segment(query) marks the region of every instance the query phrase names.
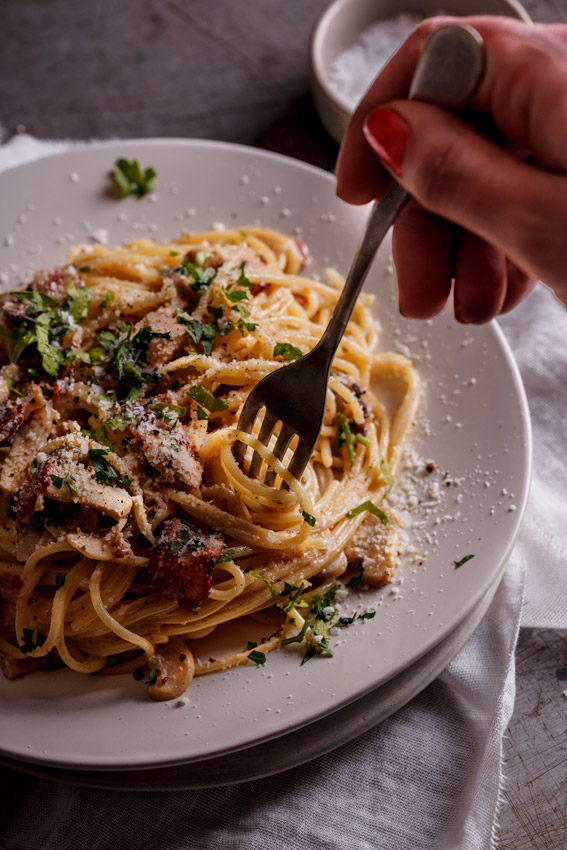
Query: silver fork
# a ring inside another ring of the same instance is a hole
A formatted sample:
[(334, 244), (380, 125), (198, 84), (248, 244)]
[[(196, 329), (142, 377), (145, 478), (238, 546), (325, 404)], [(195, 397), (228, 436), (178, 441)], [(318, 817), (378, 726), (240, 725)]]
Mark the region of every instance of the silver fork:
[[(386, 233), (408, 198), (408, 193), (391, 177), (383, 194), (370, 213), (366, 228), (332, 317), (321, 339), (311, 352), (263, 378), (248, 396), (239, 419), (238, 428), (250, 434), (261, 410), (265, 409), (258, 440), (267, 447), (279, 422), (280, 428), (272, 454), (281, 460), (295, 435), (298, 441), (288, 466), (289, 471), (296, 479), (300, 478), (314, 449), (322, 427), (331, 364), (375, 254)], [(463, 25), (449, 25), (434, 32), (427, 41), (414, 72), (409, 98), (433, 103), (451, 110), (463, 109), (480, 81), (484, 67), (484, 48), (480, 35), (471, 27)], [(262, 463), (261, 455), (254, 451), (248, 475), (257, 479)], [(235, 446), (235, 458), (242, 466), (247, 446), (239, 440)], [(278, 473), (270, 466), (263, 481), (271, 487)]]

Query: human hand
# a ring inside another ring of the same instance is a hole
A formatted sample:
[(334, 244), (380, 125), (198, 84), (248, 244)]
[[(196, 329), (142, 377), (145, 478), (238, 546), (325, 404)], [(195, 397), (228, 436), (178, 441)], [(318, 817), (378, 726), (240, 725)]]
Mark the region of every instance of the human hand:
[[(567, 25), (527, 24), (507, 18), (486, 16), (463, 18), (432, 17), (418, 26), (373, 83), (353, 116), (340, 150), (337, 168), (337, 195), (349, 203), (362, 204), (380, 196), (388, 170), (412, 196), (394, 224), (393, 245), (401, 312), (409, 317), (426, 319), (440, 312), (450, 295), (453, 277), (455, 316), (462, 322), (481, 323), (513, 308), (529, 293), (538, 277), (554, 289), (557, 296), (567, 305)], [(465, 120), (434, 106), (406, 99), (415, 65), (426, 40), (434, 30), (449, 23), (467, 23), (477, 30), (485, 42), (486, 66), (482, 82), (473, 97)]]

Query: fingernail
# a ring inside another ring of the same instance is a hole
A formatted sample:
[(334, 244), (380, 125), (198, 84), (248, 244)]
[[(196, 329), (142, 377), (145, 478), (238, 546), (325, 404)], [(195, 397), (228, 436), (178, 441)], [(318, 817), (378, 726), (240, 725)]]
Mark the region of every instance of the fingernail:
[(384, 164), (396, 174), (401, 176), (404, 157), (411, 132), (410, 126), (400, 114), (388, 108), (377, 108), (366, 117), (363, 127), (365, 138)]
[(454, 313), (456, 321), (464, 325), (470, 324), (462, 317), (462, 309), (460, 303), (455, 303), (454, 308)]

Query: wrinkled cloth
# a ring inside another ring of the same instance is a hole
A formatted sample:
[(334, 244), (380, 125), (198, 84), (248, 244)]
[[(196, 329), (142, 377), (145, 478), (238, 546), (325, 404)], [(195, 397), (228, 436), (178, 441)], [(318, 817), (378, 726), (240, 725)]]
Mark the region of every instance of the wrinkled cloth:
[[(81, 845), (93, 850), (140, 850), (149, 846), (155, 850), (292, 848), (300, 844), (315, 850), (387, 848), (393, 850), (484, 850), (493, 845), (502, 778), (502, 738), (512, 713), (515, 693), (514, 658), (527, 576), (527, 591), (522, 622), (530, 626), (565, 628), (567, 616), (566, 518), (565, 513), (567, 454), (566, 446), (567, 400), (563, 389), (567, 366), (567, 313), (542, 285), (523, 304), (500, 322), (515, 354), (527, 391), (533, 423), (535, 454), (533, 482), (524, 525), (502, 581), (481, 625), (445, 671), (408, 705), (370, 732), (310, 763), (272, 777), (218, 789), (137, 793), (76, 788), (0, 770), (4, 816), (0, 820), (0, 850), (72, 850)], [(69, 142), (43, 142), (21, 135), (0, 148), (0, 169), (65, 148)]]

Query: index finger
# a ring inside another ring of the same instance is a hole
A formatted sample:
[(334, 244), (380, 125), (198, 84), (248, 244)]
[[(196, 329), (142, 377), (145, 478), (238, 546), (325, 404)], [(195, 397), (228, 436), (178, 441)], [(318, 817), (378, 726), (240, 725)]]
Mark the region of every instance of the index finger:
[(340, 151), (337, 166), (337, 194), (350, 203), (365, 203), (380, 195), (386, 174), (363, 138), (362, 126), (367, 115), (375, 108), (389, 101), (407, 96), (417, 61), (425, 43), (434, 30), (451, 23), (467, 23), (478, 31), (486, 44), (486, 71), (482, 82), (472, 100), (470, 109), (491, 114), (502, 133), (513, 142), (536, 149), (539, 164), (552, 169), (566, 167), (564, 147), (560, 142), (561, 133), (542, 134), (541, 130), (555, 114), (554, 125), (557, 130), (558, 105), (565, 103), (567, 39), (567, 27), (559, 25), (537, 25), (502, 17), (474, 16), (463, 18), (441, 16), (427, 19), (416, 28), (379, 75), (361, 101), (352, 118)]

